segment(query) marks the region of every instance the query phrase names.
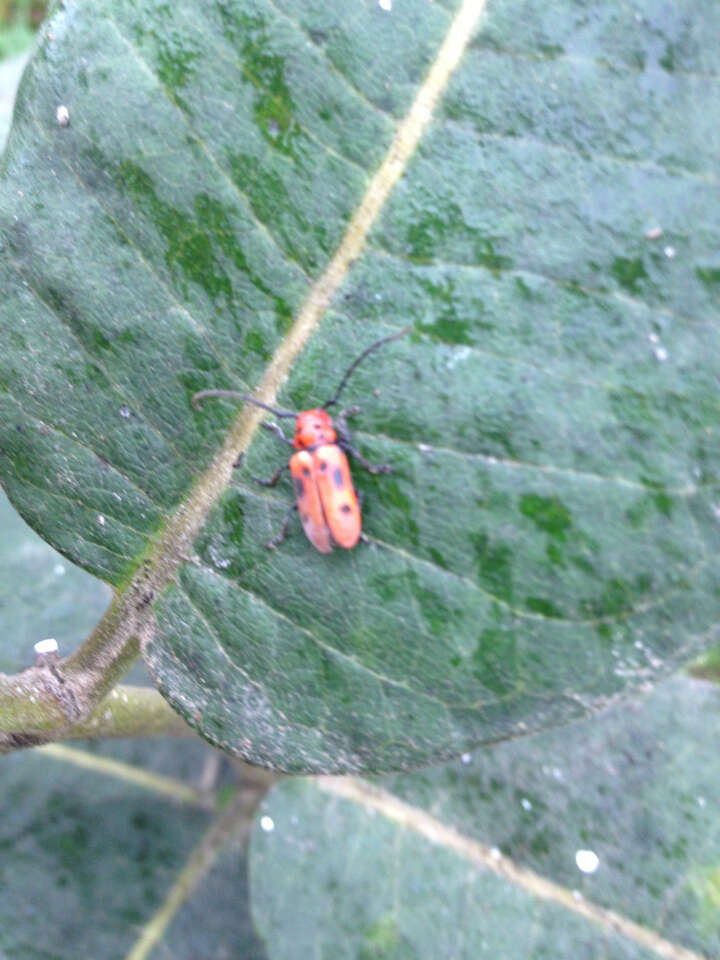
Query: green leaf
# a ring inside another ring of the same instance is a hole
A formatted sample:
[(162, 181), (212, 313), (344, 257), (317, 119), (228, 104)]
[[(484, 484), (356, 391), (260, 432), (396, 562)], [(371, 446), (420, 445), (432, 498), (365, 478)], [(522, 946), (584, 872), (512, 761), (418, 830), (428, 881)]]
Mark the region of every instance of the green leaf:
[(28, 54), (20, 54), (0, 62), (0, 155), (3, 150), (10, 125), (16, 90), (21, 75), (28, 58)]
[(4, 814), (0, 835), (4, 895), (0, 903), (0, 950), (5, 956), (42, 960), (61, 960), (76, 956), (123, 957), (136, 938), (138, 929), (160, 908), (171, 883), (208, 821), (208, 812), (172, 804), (120, 779), (104, 777), (100, 771), (79, 771), (73, 764), (36, 752), (26, 752), (4, 758), (0, 790)]
[[(219, 957), (240, 953), (247, 959), (265, 956), (253, 930), (247, 899), (246, 850), (229, 829), (222, 851), (206, 865), (207, 873), (196, 877), (197, 886), (177, 897), (177, 885), (196, 844), (202, 845), (213, 797), (197, 788), (206, 779), (212, 751), (199, 740), (174, 738), (131, 740), (108, 740), (22, 753), (0, 759), (0, 804), (4, 812), (0, 836), (0, 881), (5, 891), (0, 907), (0, 952), (3, 956), (46, 960), (80, 956), (121, 957), (150, 929), (154, 930), (166, 899), (174, 893), (173, 906), (153, 958)], [(62, 559), (27, 527), (0, 494), (0, 634), (4, 639), (0, 670), (20, 670), (32, 660), (32, 643), (50, 631), (58, 640), (61, 651), (69, 651), (90, 628), (107, 602), (108, 588)], [(233, 792), (235, 778), (221, 768), (217, 796)]]
[[(0, 950), (5, 956), (27, 960), (60, 960), (80, 956), (111, 958), (218, 958), (234, 956), (255, 960), (266, 956), (252, 925), (248, 900), (247, 851), (233, 806), (212, 818), (212, 799), (194, 787), (211, 750), (200, 742), (168, 742), (93, 745), (91, 751), (55, 746), (4, 757), (0, 793), (4, 814), (0, 835), (4, 895), (0, 903)], [(113, 755), (111, 763), (102, 754)]]
[(0, 493), (0, 631), (2, 642), (0, 648), (0, 672), (18, 671), (34, 662), (33, 645), (49, 636), (57, 639), (59, 651), (64, 655), (73, 650), (92, 628), (102, 614), (110, 599), (107, 587), (66, 561), (26, 526), (4, 496)]
[(689, 672), (694, 676), (709, 680), (716, 682), (720, 682), (720, 647), (714, 647), (709, 650), (701, 657), (690, 665)]
[[(718, 865), (720, 858), (717, 737), (720, 726), (720, 691), (713, 685), (681, 678), (662, 685), (645, 701), (565, 729), (478, 751), (447, 767), (387, 779), (375, 785), (347, 779), (286, 782), (273, 789), (262, 811), (275, 827), (271, 832), (257, 828), (252, 840), (251, 863), (254, 915), (272, 960), (305, 956), (408, 958), (542, 957), (625, 958), (675, 957), (690, 960), (719, 955)], [(581, 873), (576, 858), (579, 850), (591, 851), (600, 859), (595, 873)]]
[[(150, 576), (156, 631), (143, 652), (162, 693), (209, 740), (254, 762), (292, 770), (379, 770), (411, 767), (486, 742), (566, 722), (678, 667), (717, 638), (719, 394), (717, 145), (720, 100), (712, 45), (718, 11), (688, 0), (660, 13), (650, 0), (633, 9), (617, 1), (587, 12), (571, 4), (491, 0), (465, 51), (447, 40), (459, 4), (314, 4), (257, 0), (118, 3), (75, 1), (56, 13), (26, 75), (4, 164), (1, 215), (0, 473), (10, 496), (27, 520), (59, 550), (115, 587), (128, 606)], [(297, 532), (273, 554), (262, 546), (281, 525), (292, 492), (257, 488), (251, 477), (269, 475), (287, 453), (236, 403), (215, 401), (193, 411), (192, 394), (211, 387), (252, 391), (293, 410), (323, 403), (362, 348), (411, 322), (416, 333), (377, 352), (358, 369), (342, 399), (360, 405), (355, 442), (370, 460), (393, 464), (390, 477), (355, 472), (369, 544), (323, 557)], [(442, 100), (420, 101), (429, 125), (387, 200), (375, 179), (401, 121), (438, 78), (437, 61), (452, 72)], [(357, 250), (344, 236), (368, 189), (380, 209)], [(60, 104), (70, 112), (68, 127), (55, 121)], [(230, 467), (253, 436), (241, 470)]]

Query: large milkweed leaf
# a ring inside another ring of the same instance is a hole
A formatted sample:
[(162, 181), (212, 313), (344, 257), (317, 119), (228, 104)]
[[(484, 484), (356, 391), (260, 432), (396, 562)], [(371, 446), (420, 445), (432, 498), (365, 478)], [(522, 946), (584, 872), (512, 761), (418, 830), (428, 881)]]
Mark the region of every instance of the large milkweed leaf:
[[(267, 956), (253, 929), (248, 902), (246, 853), (238, 797), (225, 790), (225, 807), (214, 815), (212, 794), (199, 788), (202, 756), (211, 752), (200, 740), (173, 743), (92, 744), (91, 751), (54, 745), (48, 751), (26, 751), (4, 758), (0, 790), (4, 812), (0, 833), (4, 895), (0, 900), (0, 946), (3, 956), (59, 960), (82, 956), (113, 958), (136, 956), (188, 958), (237, 956), (259, 960)], [(42, 904), (43, 923), (36, 922)]]
[[(68, 557), (125, 593), (150, 570), (164, 571), (145, 657), (164, 695), (210, 740), (255, 762), (296, 770), (390, 769), (411, 766), (486, 741), (561, 723), (673, 668), (713, 640), (718, 618), (718, 440), (720, 341), (716, 313), (720, 212), (717, 205), (718, 87), (712, 43), (719, 13), (701, 2), (605, 4), (591, 12), (574, 4), (491, 0), (463, 50), (450, 26), (480, 3), (326, 4), (237, 0), (92, 4), (74, 0), (54, 14), (25, 77), (3, 169), (1, 241), (0, 469), (10, 497), (30, 523)], [(192, 410), (193, 392), (212, 387), (274, 392), (291, 360), (296, 361), (277, 402), (297, 410), (326, 400), (351, 359), (367, 344), (412, 322), (415, 333), (368, 358), (345, 391), (347, 403), (358, 403), (356, 443), (370, 459), (394, 466), (388, 478), (357, 474), (369, 544), (320, 556), (298, 532), (272, 554), (262, 546), (283, 520), (290, 488), (259, 489), (250, 478), (270, 473), (285, 453), (268, 434), (254, 435), (241, 470), (230, 469), (255, 424), (228, 401)], [(421, 103), (428, 126), (362, 245), (342, 262), (346, 233), (404, 118), (455, 55), (459, 59), (439, 102)]]
[[(159, 938), (163, 921), (171, 921), (153, 955), (183, 958), (239, 955), (248, 959), (265, 957), (249, 917), (245, 852), (238, 824), (226, 817), (214, 826), (211, 816), (214, 800), (232, 802), (234, 778), (220, 768), (213, 796), (208, 783), (210, 748), (197, 738), (110, 740), (51, 746), (48, 751), (24, 751), (1, 759), (0, 789), (3, 896), (0, 900), (0, 950), (3, 956), (55, 960), (78, 956), (125, 957), (151, 930)], [(0, 635), (12, 641), (2, 647), (0, 669), (17, 670), (28, 662), (34, 641), (52, 631), (63, 652), (88, 631), (107, 603), (107, 587), (63, 559), (26, 526), (0, 492)], [(189, 866), (196, 888), (183, 876)], [(177, 913), (164, 907), (171, 896)], [(198, 846), (206, 852), (198, 858)]]
[[(167, 797), (155, 796), (134, 784), (103, 776), (101, 771), (79, 769), (63, 759), (29, 751), (3, 758), (2, 795), (4, 814), (0, 837), (3, 853), (4, 895), (0, 904), (0, 948), (4, 956), (64, 960), (73, 956), (124, 957), (136, 938), (138, 929), (160, 908), (168, 890), (209, 821), (208, 811), (171, 803)], [(44, 922), (37, 923), (41, 903)]]
[(308, 956), (387, 958), (564, 957), (699, 960), (720, 955), (720, 823), (717, 790), (720, 693), (714, 685), (678, 676), (659, 686), (646, 700), (614, 708), (599, 719), (468, 754), (446, 766), (387, 778), (374, 785), (348, 778), (288, 782), (275, 787), (265, 802), (263, 825), (256, 828), (251, 848), (251, 876), (255, 920), (272, 960)]

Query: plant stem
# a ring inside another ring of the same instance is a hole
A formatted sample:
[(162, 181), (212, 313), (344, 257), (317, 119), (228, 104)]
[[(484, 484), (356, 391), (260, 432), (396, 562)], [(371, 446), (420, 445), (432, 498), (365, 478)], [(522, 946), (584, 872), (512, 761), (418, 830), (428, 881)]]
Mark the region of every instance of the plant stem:
[[(122, 686), (117, 687), (94, 707), (89, 715), (74, 725), (67, 725), (52, 731), (52, 739), (84, 739), (162, 736), (196, 736), (192, 730), (153, 687)], [(50, 738), (46, 736), (14, 733), (0, 733), (0, 753), (6, 753), (23, 746), (34, 746)]]
[(67, 729), (87, 717), (96, 705), (128, 670), (139, 654), (139, 642), (152, 628), (152, 619), (147, 603), (138, 600), (137, 589), (130, 589), (114, 598), (108, 610), (84, 644), (74, 653), (64, 659), (54, 656), (38, 657), (35, 665), (16, 675), (0, 675), (0, 734), (16, 735), (18, 746), (40, 743), (67, 736)]

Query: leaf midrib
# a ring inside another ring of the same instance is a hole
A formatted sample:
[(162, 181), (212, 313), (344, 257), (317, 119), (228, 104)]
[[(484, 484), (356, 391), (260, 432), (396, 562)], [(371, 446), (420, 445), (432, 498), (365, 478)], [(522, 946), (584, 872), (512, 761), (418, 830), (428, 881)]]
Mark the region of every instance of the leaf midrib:
[[(338, 248), (320, 276), (312, 285), (288, 333), (276, 350), (254, 394), (262, 402), (272, 406), (292, 365), (317, 327), (355, 259), (360, 255), (372, 227), (413, 155), (423, 133), (433, 118), (437, 104), (453, 72), (461, 61), (487, 0), (463, 0), (451, 23), (436, 57), (407, 114), (399, 124), (384, 159), (372, 178), (349, 223)], [(138, 603), (138, 597), (157, 597), (170, 583), (213, 507), (229, 484), (238, 453), (247, 449), (264, 414), (257, 406), (245, 406), (228, 429), (225, 440), (210, 464), (190, 488), (189, 492), (169, 518), (164, 529), (136, 561), (135, 571), (118, 585), (115, 602), (84, 645), (69, 658), (67, 665), (70, 674), (122, 657), (123, 651), (140, 635), (145, 646), (154, 634), (153, 604)], [(210, 155), (209, 158), (224, 179), (229, 179)], [(127, 40), (113, 22), (114, 31), (128, 44)], [(150, 67), (139, 58), (147, 71)], [(230, 180), (234, 190), (239, 188)]]
[(541, 901), (553, 903), (563, 909), (581, 917), (608, 933), (619, 933), (630, 942), (647, 949), (666, 960), (706, 960), (703, 956), (664, 937), (654, 929), (636, 922), (616, 911), (600, 905), (525, 866), (519, 864), (470, 836), (455, 829), (420, 807), (409, 803), (390, 791), (361, 779), (350, 777), (318, 776), (311, 783), (319, 791), (353, 803), (366, 810), (378, 813), (404, 830), (410, 830), (435, 845), (452, 852), (479, 868), (503, 879)]

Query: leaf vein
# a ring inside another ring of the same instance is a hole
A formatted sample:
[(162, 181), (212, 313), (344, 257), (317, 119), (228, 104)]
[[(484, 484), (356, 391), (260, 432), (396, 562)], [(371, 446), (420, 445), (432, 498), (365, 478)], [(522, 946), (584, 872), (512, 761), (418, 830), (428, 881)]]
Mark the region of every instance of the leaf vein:
[(52, 314), (73, 340), (82, 354), (105, 376), (108, 382), (124, 404), (130, 399), (133, 407), (142, 417), (147, 426), (157, 434), (178, 459), (182, 463), (193, 473), (195, 468), (177, 449), (173, 443), (148, 417), (134, 395), (128, 390), (120, 386), (110, 375), (105, 367), (96, 356), (92, 354), (76, 333), (66, 318), (50, 303), (46, 299), (22, 271), (15, 260), (11, 258), (18, 275), (25, 281), (27, 287), (39, 304), (43, 305), (48, 312)]
[(696, 71), (673, 67), (672, 75), (661, 68), (651, 65), (635, 66), (629, 62), (620, 62), (616, 61), (605, 63), (598, 58), (567, 52), (547, 54), (539, 50), (535, 51), (514, 50), (496, 45), (491, 46), (482, 42), (482, 34), (479, 43), (474, 46), (476, 50), (511, 58), (545, 62), (557, 62), (561, 61), (583, 65), (589, 65), (603, 69), (614, 75), (641, 75), (646, 76), (655, 72), (663, 76), (674, 75), (679, 75), (706, 81), (719, 81), (720, 77), (714, 73), (703, 71)]
[[(102, 513), (97, 509), (60, 491), (44, 488), (26, 477), (17, 470), (17, 461), (5, 452), (5, 458), (13, 465), (18, 482), (37, 490), (44, 495), (60, 499), (84, 510), (91, 514), (96, 514), (107, 518), (122, 527), (138, 535), (145, 541), (148, 537), (150, 532), (137, 529), (103, 509)], [(129, 557), (112, 550), (105, 544), (84, 538), (87, 542), (94, 543), (113, 553), (127, 561)]]
[[(538, 471), (550, 474), (566, 475), (575, 479), (601, 483), (611, 483), (657, 494), (658, 488), (654, 485), (616, 475), (604, 475), (569, 467), (528, 462), (503, 458), (477, 452), (464, 451), (445, 446), (432, 445), (429, 449), (423, 449), (422, 445), (397, 437), (378, 432), (372, 433), (356, 429), (352, 435), (380, 439), (389, 443), (411, 449), (420, 453), (435, 453), (454, 456), (467, 460), (475, 460), (485, 463), (489, 466), (498, 466), (521, 470)], [(664, 493), (679, 497), (688, 498), (697, 495), (698, 489), (693, 483), (680, 487), (661, 488)]]
[[(364, 92), (345, 74), (341, 70), (329, 56), (327, 50), (322, 48), (322, 58), (329, 68), (346, 86), (349, 91), (356, 96), (373, 112), (383, 117), (393, 120), (392, 116), (370, 100)], [(274, 0), (267, 0), (269, 6), (273, 7), (279, 15), (293, 25), (298, 32), (303, 36), (317, 49), (317, 45), (313, 40), (310, 33), (299, 21), (286, 11), (280, 8)]]
[(298, 268), (307, 281), (311, 279), (304, 266), (285, 249), (270, 230), (268, 224), (258, 217), (250, 199), (240, 188), (235, 181), (219, 162), (204, 140), (194, 127), (185, 111), (179, 106), (148, 62), (142, 57), (138, 48), (120, 29), (119, 24), (110, 16), (105, 19), (110, 23), (117, 35), (125, 44), (132, 53), (136, 60), (153, 79), (159, 88), (163, 90), (169, 102), (181, 117), (212, 166), (231, 189), (243, 202), (255, 224), (260, 228), (284, 259)]
[[(606, 160), (615, 164), (639, 170), (645, 170), (682, 179), (686, 178), (713, 186), (718, 184), (718, 178), (710, 172), (697, 172), (681, 166), (672, 166), (652, 161), (637, 160), (617, 154), (593, 150), (592, 154), (578, 147), (573, 149), (539, 137), (475, 131), (480, 141), (484, 141), (537, 146), (585, 161)], [(446, 122), (462, 128), (468, 126), (473, 127), (472, 121), (459, 121), (449, 118)]]
[(519, 268), (511, 268), (467, 262), (455, 261), (439, 258), (425, 259), (397, 253), (385, 248), (367, 243), (366, 252), (380, 258), (386, 258), (419, 267), (446, 267), (459, 270), (480, 271), (493, 275), (501, 274), (511, 277), (528, 277), (540, 279), (571, 292), (577, 292), (604, 300), (616, 300), (624, 304), (629, 304), (636, 308), (642, 308), (655, 316), (660, 314), (676, 322), (683, 321), (690, 325), (703, 322), (704, 318), (696, 317), (686, 314), (680, 314), (666, 306), (656, 305), (617, 290), (590, 287), (575, 281), (565, 280), (544, 272), (523, 267)]
[(296, 629), (307, 636), (322, 650), (331, 657), (335, 656), (340, 659), (347, 662), (350, 666), (375, 678), (379, 683), (402, 689), (409, 693), (424, 698), (441, 706), (448, 712), (448, 705), (433, 695), (409, 685), (407, 682), (394, 679), (378, 672), (352, 655), (339, 650), (319, 638), (309, 629), (296, 622), (286, 613), (274, 606), (265, 598), (247, 586), (241, 586), (237, 580), (214, 568), (201, 559), (193, 561), (210, 573), (223, 581), (232, 583), (237, 589), (251, 597), (278, 617), (286, 621)]
[[(367, 176), (367, 169), (355, 160), (335, 149), (295, 118), (294, 122), (300, 131), (328, 154), (343, 162), (356, 168), (363, 176)], [(254, 87), (266, 94), (272, 95), (272, 91), (260, 81), (256, 74), (252, 73), (238, 56), (234, 48), (230, 47), (235, 55), (231, 57), (222, 52), (216, 45), (216, 54), (219, 59), (236, 66)], [(294, 25), (298, 25), (294, 19), (286, 15), (285, 18)], [(190, 23), (181, 8), (179, 12), (185, 21)], [(272, 4), (272, 0), (267, 0), (281, 16), (285, 16)], [(332, 68), (332, 63), (325, 57), (326, 64)], [(351, 86), (352, 93), (357, 93), (356, 89)], [(338, 73), (339, 77), (344, 80), (344, 76)], [(223, 103), (219, 99), (214, 102)], [(374, 106), (367, 101), (369, 107)], [(303, 32), (302, 36), (309, 36)], [(378, 108), (373, 108), (378, 112)]]
[(103, 466), (108, 468), (114, 473), (125, 481), (135, 490), (152, 506), (156, 508), (163, 516), (167, 516), (166, 507), (153, 499), (138, 483), (116, 465), (108, 461), (91, 446), (61, 430), (57, 425), (51, 423), (44, 418), (27, 412), (20, 399), (8, 390), (0, 388), (5, 393), (17, 403), (24, 415), (47, 430), (51, 431), (68, 442), (90, 453), (100, 461)]

